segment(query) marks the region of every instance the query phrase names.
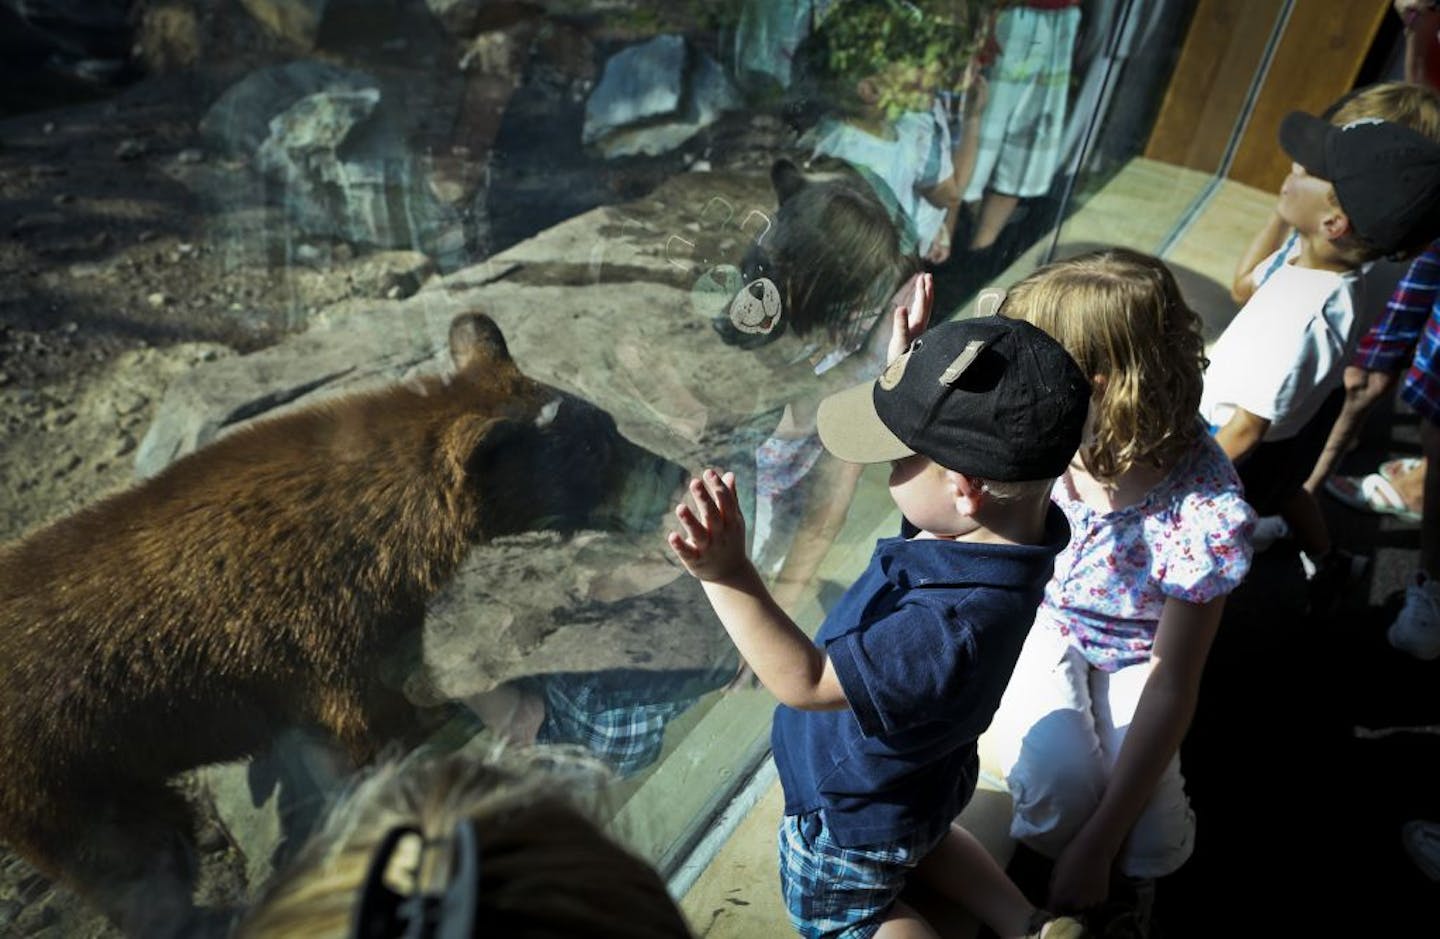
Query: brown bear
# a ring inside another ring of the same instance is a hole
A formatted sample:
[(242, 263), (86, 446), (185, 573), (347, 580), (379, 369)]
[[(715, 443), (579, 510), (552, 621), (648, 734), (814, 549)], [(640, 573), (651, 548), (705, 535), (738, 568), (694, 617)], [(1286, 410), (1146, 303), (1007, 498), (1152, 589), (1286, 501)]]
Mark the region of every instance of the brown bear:
[[(188, 933), (193, 881), (191, 809), (168, 781), (183, 770), (255, 754), (285, 728), (312, 726), (332, 736), (357, 763), (414, 727), (414, 708), (380, 676), (391, 647), (420, 628), (427, 600), (451, 577), (472, 543), (532, 527), (590, 524), (634, 473), (639, 449), (620, 437), (611, 418), (597, 408), (524, 376), (512, 360), (497, 326), (482, 314), (465, 314), (450, 325), (451, 373), (331, 401), (240, 428), (150, 479), (0, 548), (0, 839), (39, 868), (82, 892), (132, 935)], [(670, 464), (637, 461), (644, 476)], [(667, 484), (680, 485), (684, 471), (674, 466)]]

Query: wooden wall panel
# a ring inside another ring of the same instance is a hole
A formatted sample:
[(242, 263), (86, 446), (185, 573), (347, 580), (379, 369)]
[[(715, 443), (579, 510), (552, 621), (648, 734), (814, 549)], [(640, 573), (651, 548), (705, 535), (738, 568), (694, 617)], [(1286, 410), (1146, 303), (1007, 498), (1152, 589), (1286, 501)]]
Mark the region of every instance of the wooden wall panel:
[(1318, 114), (1352, 87), (1385, 17), (1393, 15), (1390, 3), (1343, 0), (1299, 0), (1286, 28), (1233, 161), (1228, 177), (1267, 191), (1276, 191), (1287, 173), (1291, 162), (1278, 146), (1277, 132), (1284, 115), (1294, 109)]
[(1284, 4), (1282, 0), (1199, 0), (1144, 154), (1149, 158), (1207, 172), (1216, 171), (1275, 22)]

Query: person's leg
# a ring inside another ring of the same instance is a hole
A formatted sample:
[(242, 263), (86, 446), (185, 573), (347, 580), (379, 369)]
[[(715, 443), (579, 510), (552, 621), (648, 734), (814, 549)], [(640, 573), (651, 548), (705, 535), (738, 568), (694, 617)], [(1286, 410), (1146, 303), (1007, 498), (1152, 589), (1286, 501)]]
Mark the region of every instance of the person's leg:
[(874, 934), (875, 939), (939, 939), (938, 935), (929, 924), (915, 909), (897, 900), (886, 917)]
[[(1114, 868), (1110, 898), (1095, 911), (1088, 924), (1106, 934), (1143, 937), (1150, 935), (1155, 895), (1155, 881), (1178, 870), (1193, 853), (1196, 824), (1185, 789), (1178, 752), (1170, 759), (1149, 800), (1133, 826)], [(1147, 662), (1125, 667), (1113, 673), (1093, 672), (1091, 689), (1095, 700), (1096, 722), (1108, 767), (1113, 767), (1132, 722), (1152, 666)]]
[(1414, 582), (1407, 586), (1404, 607), (1387, 631), (1387, 639), (1394, 648), (1423, 660), (1440, 659), (1440, 426), (1422, 417), (1420, 422), (1422, 449), (1426, 458), (1423, 505), (1422, 509), (1420, 567)]
[(1305, 488), (1313, 493), (1317, 492), (1342, 459), (1354, 446), (1367, 417), (1377, 404), (1387, 396), (1393, 394), (1398, 380), (1398, 373), (1374, 371), (1351, 366), (1344, 369), (1343, 387), (1344, 401), (1333, 423), (1325, 443), (1305, 484)]
[(1421, 419), (1420, 424), (1422, 448), (1425, 455), (1422, 498), (1421, 547), (1420, 568), (1428, 578), (1440, 580), (1440, 427), (1428, 420)]
[[(1193, 852), (1196, 824), (1185, 789), (1178, 753), (1168, 763), (1149, 801), (1134, 825), (1117, 862), (1119, 872), (1131, 878), (1159, 878), (1178, 870)], [(1092, 671), (1091, 688), (1095, 703), (1095, 723), (1104, 754), (1107, 773), (1117, 759), (1152, 667), (1149, 661), (1110, 672)]]
[(1045, 856), (1056, 858), (1097, 806), (1105, 783), (1104, 763), (1091, 711), (1087, 661), (1055, 627), (1039, 623), (1032, 627), (994, 719), (980, 743), (982, 763), (997, 766), (1004, 775), (1014, 804), (1010, 834)]
[(987, 189), (981, 203), (977, 223), (970, 245), (971, 250), (982, 250), (993, 245), (1018, 205), (1019, 197), (1001, 193)]
[[(780, 887), (794, 929), (806, 938), (871, 935), (931, 937), (935, 934), (910, 908), (897, 906), (907, 879), (938, 842), (936, 832), (920, 833), (889, 843), (847, 847), (837, 844), (821, 810), (783, 817), (778, 833)], [(871, 933), (888, 925), (892, 917), (896, 921), (890, 932)]]
[(534, 743), (546, 717), (545, 697), (526, 682), (509, 682), (484, 693), (468, 696), (461, 699), (480, 719), (497, 736), (514, 745), (523, 746)]
[(983, 922), (999, 937), (1025, 937), (1037, 910), (979, 841), (961, 826), (953, 824), (949, 833), (917, 866), (916, 875), (928, 886), (952, 902), (959, 904)]
[(1284, 499), (1280, 514), (1284, 519), (1299, 547), (1312, 559), (1322, 558), (1331, 551), (1332, 543), (1329, 531), (1318, 501), (1308, 489), (1301, 487)]
[(1080, 16), (1079, 7), (1066, 10), (1044, 11), (1021, 8), (1015, 11), (1013, 33), (1005, 50), (1002, 72), (1012, 87), (1013, 106), (1005, 127), (1005, 138), (985, 192), (971, 250), (983, 250), (993, 245), (1014, 213), (1021, 199), (1049, 193), (1060, 162), (1071, 67)]

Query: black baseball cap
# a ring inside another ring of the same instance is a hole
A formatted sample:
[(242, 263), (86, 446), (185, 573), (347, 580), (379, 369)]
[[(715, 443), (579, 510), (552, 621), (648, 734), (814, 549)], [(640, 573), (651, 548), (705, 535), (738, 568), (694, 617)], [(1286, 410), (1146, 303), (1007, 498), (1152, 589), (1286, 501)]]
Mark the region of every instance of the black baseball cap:
[(1079, 447), (1092, 390), (1086, 377), (1065, 349), (1040, 329), (1024, 321), (999, 315), (947, 322), (930, 328), (915, 340), (908, 352), (891, 362), (879, 379), (830, 395), (818, 406), (817, 423), (822, 444), (837, 458), (852, 463), (885, 462), (921, 453), (948, 469), (996, 481), (1021, 481), (1053, 478), (1063, 472)]
[(1384, 253), (1416, 247), (1440, 235), (1440, 145), (1418, 132), (1400, 124), (1376, 119), (1362, 119), (1338, 126), (1316, 116), (1296, 111), (1284, 117), (1278, 134), (1282, 148), (1308, 172), (1331, 183), (1341, 207), (1350, 220), (1356, 234)]

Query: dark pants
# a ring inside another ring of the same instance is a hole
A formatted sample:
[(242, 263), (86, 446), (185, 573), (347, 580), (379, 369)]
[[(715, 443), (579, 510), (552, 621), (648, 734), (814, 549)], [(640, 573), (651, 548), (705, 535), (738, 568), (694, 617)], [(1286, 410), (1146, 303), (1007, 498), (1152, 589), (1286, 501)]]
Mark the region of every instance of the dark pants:
[(1317, 462), (1344, 401), (1344, 388), (1337, 388), (1326, 399), (1317, 412), (1295, 436), (1278, 441), (1261, 443), (1237, 463), (1237, 471), (1244, 486), (1246, 499), (1260, 517), (1280, 513), (1288, 499), (1301, 489)]

